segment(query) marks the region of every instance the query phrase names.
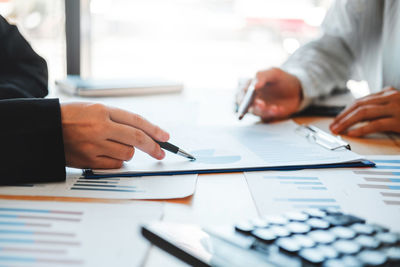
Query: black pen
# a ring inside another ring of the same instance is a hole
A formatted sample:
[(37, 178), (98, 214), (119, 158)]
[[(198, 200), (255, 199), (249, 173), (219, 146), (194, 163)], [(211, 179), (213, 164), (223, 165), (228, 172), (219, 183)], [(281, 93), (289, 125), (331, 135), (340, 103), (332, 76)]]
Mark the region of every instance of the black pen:
[(176, 154), (182, 156), (191, 160), (196, 160), (196, 158), (190, 154), (186, 152), (178, 147), (168, 142), (164, 142), (156, 141), (155, 139), (155, 142), (159, 144), (161, 148), (165, 149), (166, 150)]

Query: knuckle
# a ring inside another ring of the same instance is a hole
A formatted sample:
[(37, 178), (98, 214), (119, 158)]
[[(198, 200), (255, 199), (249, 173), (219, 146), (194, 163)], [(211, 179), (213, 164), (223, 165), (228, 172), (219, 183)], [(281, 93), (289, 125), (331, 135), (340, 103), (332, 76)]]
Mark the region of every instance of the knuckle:
[(135, 139), (135, 143), (138, 145), (143, 145), (145, 141), (144, 133), (139, 130), (135, 131), (134, 137)]
[(141, 115), (135, 114), (133, 114), (132, 118), (134, 125), (142, 125), (144, 121), (144, 119)]
[(93, 103), (95, 104), (91, 104), (90, 107), (91, 111), (94, 112), (97, 116), (102, 115), (106, 115), (107, 113), (107, 107), (104, 105), (100, 103)]

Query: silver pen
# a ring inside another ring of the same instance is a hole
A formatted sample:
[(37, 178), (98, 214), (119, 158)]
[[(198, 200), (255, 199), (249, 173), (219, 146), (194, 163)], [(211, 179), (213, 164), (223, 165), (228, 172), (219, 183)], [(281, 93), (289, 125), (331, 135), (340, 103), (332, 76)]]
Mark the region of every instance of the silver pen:
[(238, 110), (238, 117), (240, 121), (243, 117), (244, 117), (253, 101), (255, 89), (255, 85), (257, 84), (257, 79), (253, 79), (250, 84), (241, 103), (240, 104)]
[(182, 156), (191, 160), (196, 160), (196, 158), (192, 155), (188, 153), (176, 146), (168, 142), (164, 142), (156, 141), (155, 139), (155, 142), (159, 144), (161, 148), (165, 149), (166, 150), (176, 154)]

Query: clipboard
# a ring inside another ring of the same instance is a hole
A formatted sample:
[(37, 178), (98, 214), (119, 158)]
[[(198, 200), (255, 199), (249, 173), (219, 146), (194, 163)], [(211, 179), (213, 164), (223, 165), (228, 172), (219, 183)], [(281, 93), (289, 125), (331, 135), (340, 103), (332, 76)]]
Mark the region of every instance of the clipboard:
[(358, 167), (372, 167), (374, 163), (351, 151), (348, 143), (311, 125), (299, 125), (290, 120), (271, 124), (258, 124), (240, 127), (233, 126), (229, 127), (194, 127), (175, 131), (177, 143), (190, 153), (196, 156), (197, 160), (193, 162), (168, 152), (166, 158), (160, 162), (150, 159), (148, 155), (140, 151), (135, 156), (133, 160), (124, 164), (123, 168), (111, 170), (85, 170), (84, 174), (86, 178), (124, 177), (185, 174), (218, 173), (272, 170), (289, 170), (327, 168)]
[(312, 125), (300, 125), (300, 126), (296, 128), (296, 132), (301, 135), (313, 142), (327, 149), (331, 150), (335, 150), (346, 149), (351, 150), (351, 148), (350, 144), (342, 140), (340, 136), (334, 136)]

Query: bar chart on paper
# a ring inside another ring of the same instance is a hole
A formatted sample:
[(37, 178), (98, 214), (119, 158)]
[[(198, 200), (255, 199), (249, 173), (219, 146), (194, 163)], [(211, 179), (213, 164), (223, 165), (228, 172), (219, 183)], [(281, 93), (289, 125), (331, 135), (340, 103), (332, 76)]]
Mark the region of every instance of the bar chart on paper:
[[(146, 251), (147, 244), (139, 239), (139, 234), (134, 231), (127, 232), (119, 229), (133, 229), (134, 225), (139, 223), (137, 218), (155, 220), (161, 217), (162, 209), (157, 205), (146, 205), (140, 208), (141, 205), (121, 205), (76, 203), (21, 201), (3, 200), (0, 205), (0, 266), (103, 266), (120, 264), (125, 266), (139, 263)], [(131, 256), (133, 252), (123, 247), (128, 246), (137, 251), (136, 260)], [(109, 241), (119, 245), (109, 246)], [(110, 227), (114, 231), (107, 231)]]
[(248, 185), (258, 210), (260, 214), (276, 213), (286, 210), (310, 208), (336, 208), (359, 215), (368, 219), (391, 227), (396, 230), (400, 230), (400, 176), (400, 156), (372, 156), (368, 158), (376, 163), (376, 168), (356, 168), (309, 170), (270, 172), (253, 172), (245, 173)]
[(9, 195), (26, 195), (49, 196), (75, 197), (94, 198), (121, 199), (162, 199), (181, 198), (186, 197), (194, 193), (197, 179), (197, 174), (169, 176), (135, 177), (126, 177), (124, 178), (118, 177), (87, 179), (81, 176), (81, 171), (69, 174), (65, 182), (34, 184), (27, 184), (11, 186), (4, 186), (0, 187), (0, 194)]

